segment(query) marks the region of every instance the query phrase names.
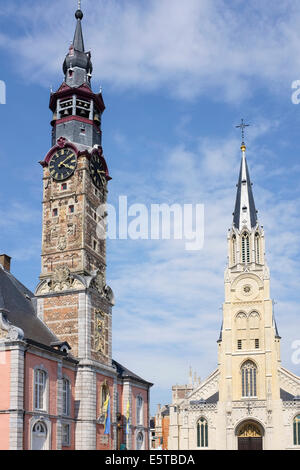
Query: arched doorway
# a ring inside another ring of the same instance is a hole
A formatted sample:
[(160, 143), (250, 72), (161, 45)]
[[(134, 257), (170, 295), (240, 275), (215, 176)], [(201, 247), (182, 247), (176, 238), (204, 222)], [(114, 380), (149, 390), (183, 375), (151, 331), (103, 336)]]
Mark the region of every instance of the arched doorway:
[(243, 423), (238, 427), (237, 432), (238, 446), (238, 450), (263, 450), (263, 431), (261, 427), (257, 422), (252, 421), (248, 421)]
[(32, 429), (32, 450), (48, 450), (47, 439), (47, 428), (46, 426), (43, 422), (39, 421), (34, 424), (34, 425)]

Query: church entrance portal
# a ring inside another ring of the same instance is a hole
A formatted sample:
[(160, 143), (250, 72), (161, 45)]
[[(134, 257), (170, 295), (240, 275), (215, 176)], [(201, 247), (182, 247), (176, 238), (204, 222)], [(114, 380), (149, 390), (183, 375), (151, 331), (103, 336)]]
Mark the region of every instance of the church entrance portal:
[(260, 427), (257, 423), (252, 422), (248, 422), (243, 424), (239, 427), (237, 435), (238, 437), (238, 450), (263, 450), (263, 434)]

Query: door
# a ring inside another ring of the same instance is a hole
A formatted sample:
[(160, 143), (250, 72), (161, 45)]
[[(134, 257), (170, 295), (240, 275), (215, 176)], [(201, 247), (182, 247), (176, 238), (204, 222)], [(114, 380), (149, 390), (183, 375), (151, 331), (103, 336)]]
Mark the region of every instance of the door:
[(263, 432), (260, 425), (255, 422), (246, 422), (240, 427), (237, 434), (238, 438), (238, 450), (263, 450)]
[(32, 430), (32, 450), (47, 450), (46, 448), (47, 434), (47, 429), (45, 424), (41, 422), (37, 422), (34, 426)]
[(238, 450), (263, 450), (262, 441), (262, 437), (256, 437), (258, 438), (252, 437), (239, 437), (238, 440)]

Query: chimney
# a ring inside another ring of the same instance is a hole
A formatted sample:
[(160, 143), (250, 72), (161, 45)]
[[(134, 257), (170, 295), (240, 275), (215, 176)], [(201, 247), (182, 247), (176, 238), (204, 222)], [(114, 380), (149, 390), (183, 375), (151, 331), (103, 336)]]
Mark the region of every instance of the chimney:
[(3, 255), (0, 255), (0, 263), (6, 271), (10, 272), (11, 259), (12, 258), (5, 254), (1, 254)]

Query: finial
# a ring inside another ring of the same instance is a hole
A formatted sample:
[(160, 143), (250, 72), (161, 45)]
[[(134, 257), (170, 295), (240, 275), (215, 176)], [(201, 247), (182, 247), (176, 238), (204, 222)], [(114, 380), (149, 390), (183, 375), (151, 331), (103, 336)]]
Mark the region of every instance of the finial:
[(250, 126), (249, 124), (245, 124), (244, 119), (241, 119), (241, 123), (240, 124), (236, 126), (236, 128), (240, 128), (241, 130), (242, 141), (241, 146), (241, 150), (245, 151), (246, 150), (246, 146), (244, 141), (245, 133), (245, 128)]
[(75, 14), (75, 18), (79, 20), (82, 20), (83, 16), (83, 13), (81, 9), (81, 0), (78, 0), (78, 8)]

